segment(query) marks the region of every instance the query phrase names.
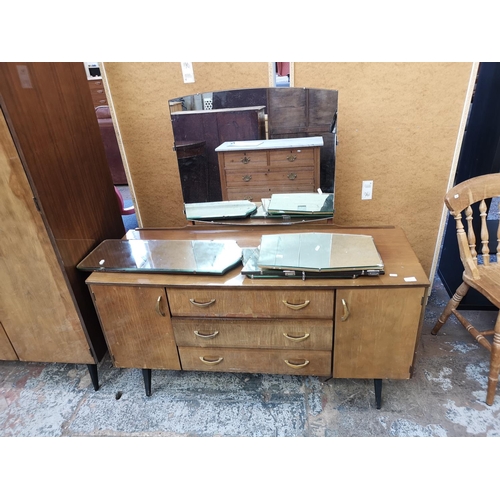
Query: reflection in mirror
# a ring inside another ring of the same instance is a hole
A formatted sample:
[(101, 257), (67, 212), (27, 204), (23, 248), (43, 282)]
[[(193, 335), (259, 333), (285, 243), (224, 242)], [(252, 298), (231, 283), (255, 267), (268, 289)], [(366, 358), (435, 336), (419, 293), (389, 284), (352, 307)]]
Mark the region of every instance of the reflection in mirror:
[[(301, 88), (270, 88), (240, 89), (208, 92), (171, 99), (169, 104), (184, 201), (190, 203), (222, 201), (227, 190), (222, 187), (217, 148), (228, 141), (261, 141), (298, 138), (322, 138), (322, 145), (319, 149), (320, 188), (325, 193), (334, 193), (334, 185), (336, 149), (336, 131), (338, 94), (337, 90)], [(247, 165), (242, 179), (249, 185), (258, 185), (258, 193), (265, 192), (270, 197), (272, 193), (296, 191), (274, 177), (274, 164), (265, 164), (254, 155), (254, 164), (249, 163), (247, 154)], [(286, 178), (293, 179), (307, 171), (307, 165), (296, 162), (293, 169), (300, 172), (290, 172)], [(276, 146), (278, 142), (262, 143), (261, 148), (268, 144)], [(287, 157), (296, 156), (291, 149)], [(223, 171), (222, 182), (226, 181)], [(311, 184), (310, 192), (314, 190)]]

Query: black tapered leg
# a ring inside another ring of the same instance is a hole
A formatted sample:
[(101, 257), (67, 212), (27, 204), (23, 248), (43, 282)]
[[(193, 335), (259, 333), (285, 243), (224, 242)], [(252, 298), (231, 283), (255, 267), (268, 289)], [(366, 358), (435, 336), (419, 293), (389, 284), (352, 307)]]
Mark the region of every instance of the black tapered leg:
[(95, 364), (87, 364), (88, 370), (95, 390), (96, 392), (99, 388), (98, 376), (97, 365)]
[(376, 402), (376, 408), (379, 409), (381, 408), (381, 403), (382, 383), (382, 379), (374, 379), (375, 396)]
[(152, 370), (150, 369), (142, 369), (142, 371), (144, 382), (146, 394), (147, 396), (151, 396), (151, 388), (152, 374)]

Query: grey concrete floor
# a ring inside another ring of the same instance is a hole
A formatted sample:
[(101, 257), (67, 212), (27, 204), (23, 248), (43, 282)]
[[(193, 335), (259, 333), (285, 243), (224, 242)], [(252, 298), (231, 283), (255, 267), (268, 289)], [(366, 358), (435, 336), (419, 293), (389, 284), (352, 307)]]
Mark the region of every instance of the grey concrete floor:
[[(437, 277), (426, 310), (413, 378), (406, 380), (388, 380), (383, 382), (381, 409), (376, 410), (372, 380), (334, 379), (323, 381), (315, 377), (166, 371), (153, 370), (152, 396), (145, 396), (141, 370), (113, 368), (107, 356), (99, 365), (100, 390), (94, 390), (86, 367), (78, 365), (12, 362), (0, 361), (0, 436), (124, 436), (325, 437), (431, 437), (500, 436), (500, 387), (492, 407), (485, 404), (489, 352), (475, 342), (467, 331), (452, 317), (437, 337), (429, 333), (449, 297)], [(495, 311), (463, 311), (464, 315), (474, 319), (482, 329), (492, 328), (496, 315)]]

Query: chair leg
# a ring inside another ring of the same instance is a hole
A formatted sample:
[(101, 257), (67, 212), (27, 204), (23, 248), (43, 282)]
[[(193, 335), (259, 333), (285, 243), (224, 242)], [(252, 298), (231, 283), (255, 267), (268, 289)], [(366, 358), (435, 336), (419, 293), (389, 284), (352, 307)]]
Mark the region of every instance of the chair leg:
[(441, 328), (445, 323), (451, 314), (453, 309), (457, 308), (461, 301), (467, 293), (470, 287), (464, 281), (457, 289), (454, 295), (449, 301), (440, 317), (431, 331), (431, 334), (436, 335)]
[[(489, 373), (487, 391), (486, 404), (491, 406), (494, 400), (500, 369), (500, 333), (495, 333), (493, 339), (491, 352), (490, 365), (490, 369)], [(495, 332), (500, 332), (500, 313), (495, 326)]]

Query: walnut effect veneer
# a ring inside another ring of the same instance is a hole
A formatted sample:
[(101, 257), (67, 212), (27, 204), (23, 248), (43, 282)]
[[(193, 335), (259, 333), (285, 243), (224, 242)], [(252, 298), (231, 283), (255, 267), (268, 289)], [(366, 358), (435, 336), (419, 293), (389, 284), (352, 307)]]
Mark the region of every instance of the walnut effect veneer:
[[(212, 371), (303, 375), (339, 378), (374, 378), (377, 407), (381, 407), (381, 379), (409, 379), (411, 375), (429, 284), (428, 279), (401, 228), (339, 228), (333, 226), (308, 224), (300, 226), (300, 232), (317, 231), (372, 235), (384, 262), (386, 274), (380, 276), (349, 279), (251, 279), (240, 274), (241, 266), (222, 276), (93, 272), (87, 280), (115, 366), (144, 369), (147, 393), (151, 394), (151, 369)], [(158, 229), (129, 231), (125, 237), (132, 239), (233, 239), (242, 247), (258, 246), (262, 235), (282, 232), (298, 232), (294, 227), (227, 226), (197, 227), (164, 230)]]

